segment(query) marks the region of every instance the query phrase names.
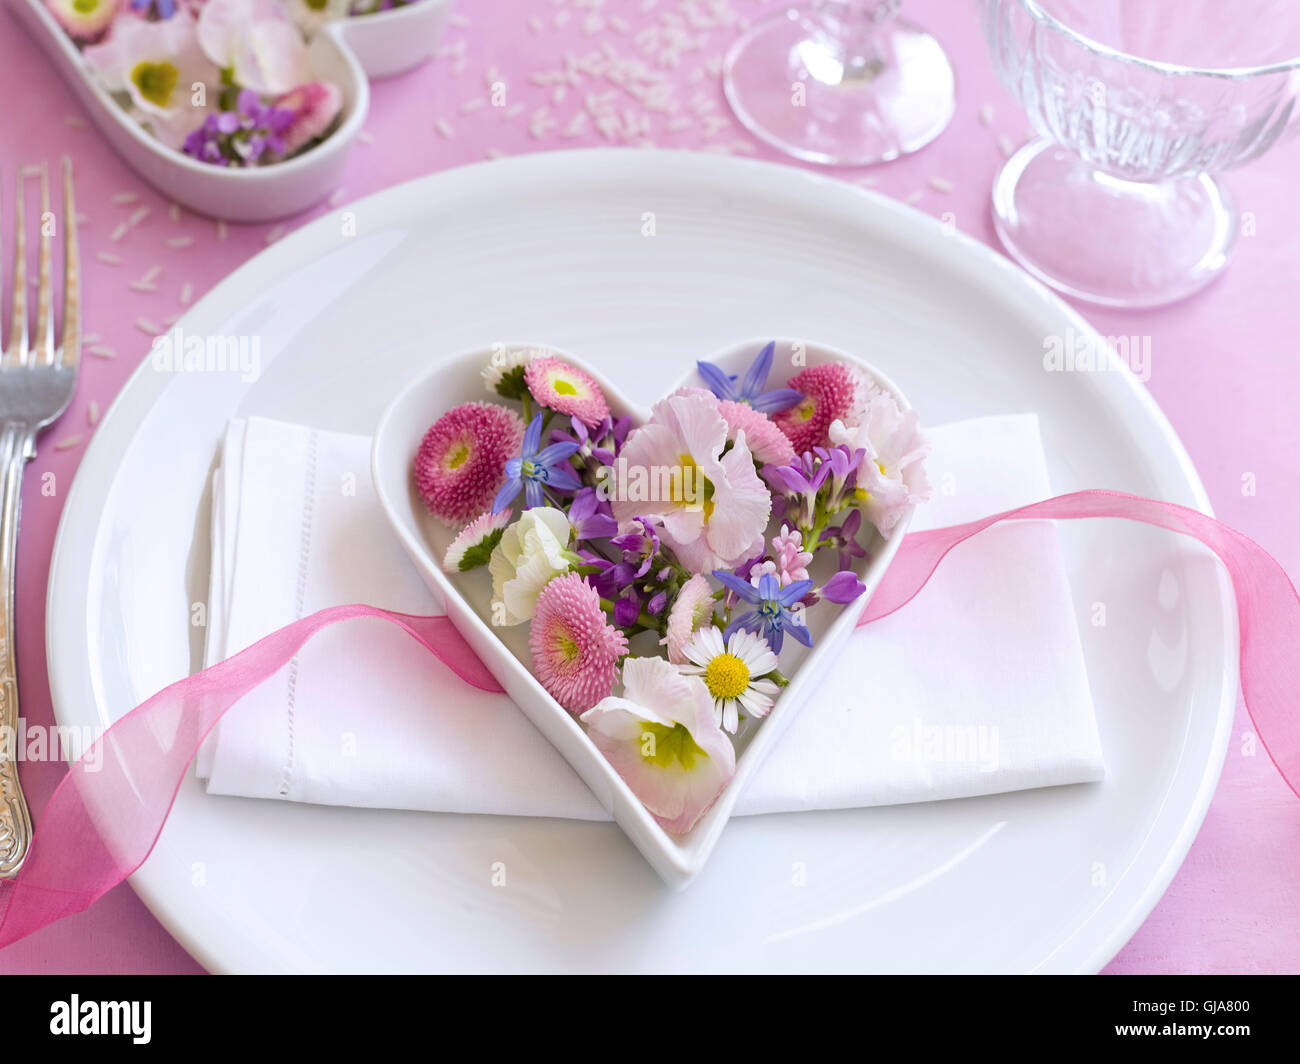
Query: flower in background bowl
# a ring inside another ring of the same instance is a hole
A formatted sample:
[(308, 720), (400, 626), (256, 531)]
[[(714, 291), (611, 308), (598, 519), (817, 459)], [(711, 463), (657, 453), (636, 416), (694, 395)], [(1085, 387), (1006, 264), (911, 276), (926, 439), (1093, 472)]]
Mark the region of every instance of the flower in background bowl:
[(607, 696), (582, 715), (592, 740), (651, 813), (673, 834), (687, 833), (711, 806), (735, 772), (735, 749), (714, 718), (713, 701), (702, 679), (684, 675), (663, 658), (629, 658), (622, 668), (623, 696)]
[[(85, 48), (82, 54), (89, 70), (109, 92), (127, 95), (130, 111), (164, 143), (179, 148), (188, 134), (203, 123), (209, 110), (202, 101), (209, 94), (206, 88), (219, 82), (220, 73), (198, 47), (195, 21), (187, 12), (163, 21), (146, 21), (134, 18), (118, 20), (105, 42)], [(202, 88), (202, 96), (196, 99), (196, 84)]]
[(182, 147), (185, 153), (201, 161), (222, 166), (247, 167), (285, 155), (287, 151), (285, 136), (294, 121), (293, 113), (262, 102), (257, 93), (247, 89), (239, 92), (234, 108), (209, 114), (201, 126), (188, 135)]
[(289, 17), (307, 37), (311, 37), (328, 23), (348, 16), (349, 0), (283, 0), (285, 9)]
[(608, 622), (596, 591), (576, 573), (550, 579), (538, 597), (529, 639), (535, 674), (542, 685), (565, 709), (576, 715), (587, 711), (609, 695), (617, 675), (619, 658), (627, 653), (627, 636)]
[(306, 46), (300, 31), (288, 18), (278, 0), (207, 0), (200, 12), (197, 24), (198, 43), (204, 54), (238, 86), (265, 95), (279, 95), (312, 81)]
[(492, 507), (493, 498), (506, 478), (506, 463), (520, 448), (525, 431), (522, 419), (514, 412), (496, 404), (471, 402), (455, 407), (437, 420), (424, 436), (414, 462), (414, 474), (418, 492), (432, 514), (448, 524), (460, 526)]
[(119, 0), (45, 0), (47, 9), (63, 29), (76, 41), (85, 43), (96, 40), (106, 31), (113, 22), (119, 10)]
[(342, 92), (334, 83), (326, 81), (314, 81), (297, 87), (274, 99), (275, 108), (288, 112), (291, 118), (281, 134), (284, 155), (292, 155), (314, 140), (324, 136), (340, 113), (343, 105)]

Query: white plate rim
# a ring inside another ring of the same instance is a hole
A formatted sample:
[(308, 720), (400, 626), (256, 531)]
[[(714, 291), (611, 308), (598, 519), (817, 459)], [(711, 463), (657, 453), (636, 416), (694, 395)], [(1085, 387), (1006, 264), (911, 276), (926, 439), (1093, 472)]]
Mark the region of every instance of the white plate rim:
[[(869, 210), (899, 230), (910, 228), (916, 242), (938, 233), (961, 253), (947, 257), (950, 265), (980, 282), (1013, 289), (1059, 315), (1079, 334), (1096, 335), (1096, 331), (1078, 312), (1039, 282), (974, 237), (944, 229), (936, 219), (876, 192), (822, 174), (770, 162), (675, 150), (594, 148), (507, 157), (453, 168), (395, 185), (357, 201), (356, 208), (408, 201), (411, 209), (439, 201), (438, 191), (473, 187), (484, 170), (517, 171), (519, 182), (542, 177), (564, 180), (602, 166), (614, 171), (636, 159), (627, 176), (675, 180), (684, 168), (694, 180), (715, 179), (731, 170), (737, 187), (794, 188), (802, 184), (825, 201), (838, 197), (846, 210)], [(86, 602), (84, 590), (90, 577), (90, 552), (74, 550), (73, 542), (83, 529), (92, 540), (124, 445), (167, 386), (167, 375), (151, 372), (147, 357), (124, 383), (87, 446), (62, 510), (52, 551), (46, 602), (46, 656), (54, 714), (59, 725), (72, 725), (73, 692), (95, 689), (85, 655), (84, 621), (67, 623)], [(1124, 945), (1159, 901), (1182, 863), (1204, 820), (1226, 755), (1238, 694), (1238, 623), (1230, 581), (1220, 565), (1215, 575), (1224, 626), (1224, 668), (1210, 756), (1177, 832), (1142, 888), (1077, 967), (1080, 972), (1099, 972)], [(332, 243), (336, 227), (333, 216), (326, 215), (293, 232), (240, 266), (201, 297), (178, 322), (179, 327), (223, 304), (258, 276), (278, 277), (312, 260), (327, 234)], [(1213, 517), (1209, 498), (1189, 455), (1166, 416), (1138, 378), (1110, 352), (1110, 371), (1102, 375), (1161, 438), (1196, 509)], [(146, 863), (128, 879), (136, 893), (179, 943), (209, 971), (229, 970), (216, 947), (185, 925), (183, 909), (175, 905)], [(1130, 420), (1130, 412), (1116, 406), (1116, 415)]]

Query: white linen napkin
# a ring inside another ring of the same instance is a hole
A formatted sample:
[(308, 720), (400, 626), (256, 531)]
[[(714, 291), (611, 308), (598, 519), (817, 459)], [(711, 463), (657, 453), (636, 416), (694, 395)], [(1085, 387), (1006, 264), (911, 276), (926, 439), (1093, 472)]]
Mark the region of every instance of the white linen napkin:
[[(1098, 780), (1105, 771), (1076, 622), (1054, 525), (1035, 521), (1001, 525), (954, 549), (925, 589), (901, 611), (854, 633), (835, 666), (737, 801), (736, 815), (925, 801)], [(410, 638), (387, 623), (369, 618), (336, 626), (316, 635), (294, 662), (228, 714), (205, 744), (196, 763), (210, 793), (365, 807), (608, 819), (580, 779), (505, 695), (488, 695), (462, 684)], [(231, 421), (215, 479), (207, 664), (221, 660), (281, 626), (326, 606), (358, 601), (415, 615), (440, 612), (385, 521), (369, 479), (369, 439), (258, 418)], [(912, 531), (970, 520), (1051, 495), (1035, 415), (978, 418), (929, 431), (935, 447), (927, 465), (936, 496), (919, 510)]]

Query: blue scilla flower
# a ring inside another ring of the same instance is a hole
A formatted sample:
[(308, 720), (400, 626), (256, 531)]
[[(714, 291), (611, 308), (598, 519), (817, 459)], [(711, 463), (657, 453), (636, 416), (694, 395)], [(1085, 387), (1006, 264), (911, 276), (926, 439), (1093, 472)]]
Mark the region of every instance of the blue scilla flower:
[(724, 633), (724, 639), (729, 639), (734, 632), (742, 629), (758, 633), (766, 638), (774, 652), (779, 653), (786, 632), (805, 646), (812, 647), (812, 638), (801, 612), (793, 608), (812, 589), (814, 581), (808, 579), (795, 581), (782, 588), (774, 574), (765, 572), (756, 587), (732, 573), (722, 570), (714, 570), (713, 575), (730, 591), (755, 608), (735, 617)]
[(773, 414), (793, 406), (804, 398), (801, 392), (788, 388), (763, 391), (771, 368), (775, 344), (774, 340), (764, 347), (738, 384), (736, 376), (729, 376), (724, 370), (710, 362), (701, 360), (697, 362), (698, 371), (714, 395), (720, 399), (746, 403), (759, 412)]
[(575, 442), (558, 442), (540, 449), (543, 415), (539, 412), (531, 421), (525, 433), (520, 457), (508, 460), (505, 467), (506, 481), (496, 496), (493, 506), (493, 513), (497, 513), (509, 507), (522, 490), (525, 496), (526, 508), (544, 505), (546, 490), (559, 491), (578, 491), (583, 485), (568, 460), (578, 449), (579, 444)]

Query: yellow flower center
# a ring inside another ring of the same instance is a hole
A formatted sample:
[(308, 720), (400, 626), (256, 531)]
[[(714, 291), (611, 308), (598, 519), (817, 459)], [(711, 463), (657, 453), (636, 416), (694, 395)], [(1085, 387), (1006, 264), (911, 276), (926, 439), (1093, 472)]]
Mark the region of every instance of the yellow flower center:
[(578, 389), (570, 382), (562, 378), (556, 378), (553, 382), (553, 388), (556, 393), (562, 395), (578, 395)]
[(709, 691), (715, 698), (726, 699), (737, 699), (749, 686), (750, 674), (748, 667), (741, 659), (731, 653), (725, 653), (712, 659), (706, 668), (704, 679)]
[(642, 758), (660, 768), (669, 768), (677, 761), (684, 770), (691, 771), (698, 757), (708, 761), (708, 755), (694, 740), (688, 729), (683, 724), (666, 725), (645, 721), (640, 738), (640, 751)]
[(715, 489), (711, 482), (701, 473), (698, 465), (689, 454), (679, 454), (680, 478), (674, 478), (671, 489), (673, 503), (702, 508), (706, 519), (711, 519), (715, 506), (713, 499)]
[(816, 408), (811, 399), (800, 404), (796, 409), (796, 416), (802, 421), (808, 421), (814, 416)]
[(311, 10), (319, 12), (325, 10), (328, 0), (306, 0), (306, 4)]
[(470, 447), (466, 442), (461, 441), (449, 452), (446, 462), (447, 468), (452, 470), (460, 468), (467, 460), (470, 454)]
[(99, 0), (74, 0), (73, 5), (74, 10), (80, 14), (89, 14), (96, 10), (99, 6)]
[(169, 62), (153, 63), (144, 61), (139, 63), (132, 69), (130, 77), (144, 98), (160, 107), (166, 107), (177, 84), (179, 77), (178, 69)]
[(579, 647), (576, 641), (566, 632), (562, 632), (558, 634), (556, 642), (560, 653), (566, 663), (571, 663), (576, 660), (579, 654)]

